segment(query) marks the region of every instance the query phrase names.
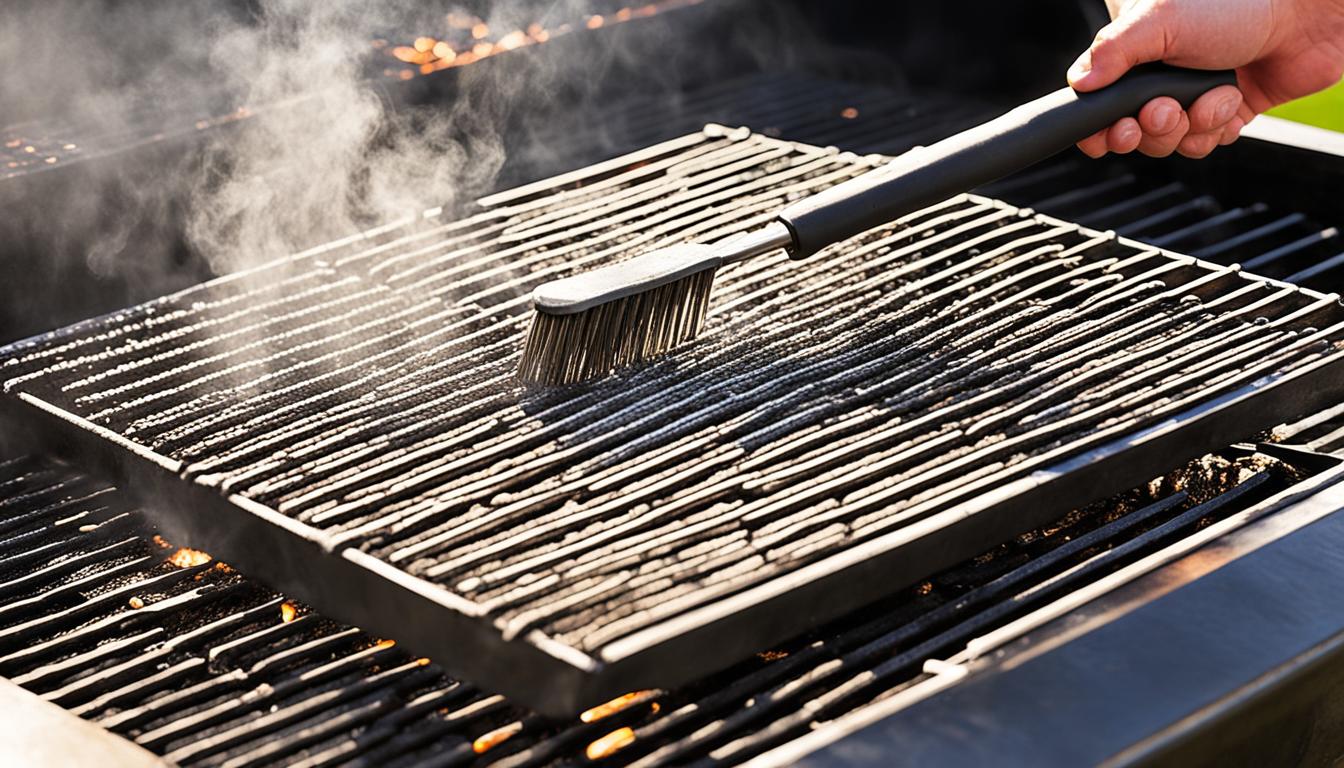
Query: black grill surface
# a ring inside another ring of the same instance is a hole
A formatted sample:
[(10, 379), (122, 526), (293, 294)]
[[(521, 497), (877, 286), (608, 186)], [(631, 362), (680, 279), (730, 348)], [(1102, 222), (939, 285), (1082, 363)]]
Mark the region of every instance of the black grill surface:
[[(799, 265), (778, 254), (720, 274), (706, 335), (675, 355), (587, 387), (525, 392), (512, 379), (527, 320), (527, 291), (539, 282), (671, 241), (716, 240), (761, 224), (784, 202), (865, 171), (877, 160), (714, 128), (600, 166), (484, 200), (480, 213), (451, 223), (433, 214), (8, 348), (2, 370), (10, 416), (57, 419), (68, 436), (113, 452), (125, 466), (171, 471), (194, 500), (217, 499), (217, 508), (166, 510), (187, 529), (205, 530), (229, 510), (273, 526), (288, 563), (251, 553), (253, 539), (219, 534), (199, 543), (341, 616), (404, 637), (456, 670), (555, 714), (636, 687), (687, 681), (829, 619), (1091, 499), (1154, 475), (1172, 462), (1270, 426), (1337, 394), (1339, 321), (1335, 299), (1202, 264), (984, 198), (964, 195), (861, 236)], [(394, 600), (342, 600), (353, 584)]]
[(1304, 470), (1248, 449), (1202, 458), (1160, 480), (1083, 509), (992, 549), (809, 636), (761, 650), (751, 661), (678, 689), (632, 691), (601, 707), (553, 721), (448, 677), (442, 669), (398, 645), (318, 615), (203, 554), (180, 549), (158, 537), (127, 495), (51, 461), (27, 457), (0, 462), (0, 673), (38, 694), (181, 765), (423, 766), (464, 764), (547, 765), (601, 760), (604, 764), (674, 765), (706, 760), (730, 766), (795, 738), (865, 704), (930, 681), (922, 662), (957, 654), (968, 642), (1233, 513), (1243, 513), (1302, 479)]

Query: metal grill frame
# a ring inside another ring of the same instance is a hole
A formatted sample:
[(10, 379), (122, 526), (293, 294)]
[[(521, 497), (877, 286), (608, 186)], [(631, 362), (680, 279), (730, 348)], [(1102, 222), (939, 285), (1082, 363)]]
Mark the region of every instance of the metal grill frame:
[[(456, 674), (558, 718), (634, 689), (676, 686), (724, 668), (773, 643), (822, 624), (1058, 516), (1063, 509), (1089, 503), (1156, 477), (1173, 465), (1336, 402), (1344, 395), (1344, 354), (1334, 354), (1287, 374), (1270, 375), (1137, 431), (1115, 426), (1088, 437), (1083, 450), (1054, 450), (976, 482), (954, 504), (906, 528), (881, 535), (775, 579), (653, 625), (610, 644), (593, 656), (534, 631), (510, 641), (478, 604), (352, 548), (340, 549), (319, 532), (240, 495), (227, 496), (181, 477), (180, 464), (31, 394), (11, 391), (0, 397), (0, 422), (19, 429), (28, 449), (43, 448), (70, 458), (128, 488), (170, 539), (206, 550), (281, 591), (298, 595), (323, 614), (386, 636), (396, 636)], [(650, 149), (482, 200), (485, 208), (602, 174), (640, 160)], [(1118, 237), (1120, 245), (1152, 252), (1204, 273), (1276, 287), (1292, 286)], [(1314, 301), (1336, 297), (1298, 288), (1301, 297)], [(1067, 224), (1041, 215), (1041, 223)]]

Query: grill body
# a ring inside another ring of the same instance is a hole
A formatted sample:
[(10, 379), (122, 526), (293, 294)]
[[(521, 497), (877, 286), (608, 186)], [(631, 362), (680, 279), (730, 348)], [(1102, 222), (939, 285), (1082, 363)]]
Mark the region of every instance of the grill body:
[[(637, 739), (608, 762), (645, 759), (649, 763), (671, 763), (703, 759), (732, 763), (780, 747), (765, 758), (786, 764), (843, 735), (836, 748), (820, 752), (816, 764), (847, 764), (880, 755), (887, 761), (894, 741), (920, 746), (919, 755), (936, 756), (949, 742), (922, 741), (940, 732), (929, 728), (930, 717), (953, 729), (966, 723), (950, 715), (958, 713), (992, 726), (980, 734), (984, 744), (995, 744), (990, 731), (1021, 734), (1037, 727), (1046, 741), (1055, 727), (1083, 733), (1103, 722), (1131, 735), (1143, 736), (1125, 709), (1129, 702), (1111, 701), (1094, 720), (1061, 722), (1028, 707), (1007, 706), (968, 711), (966, 702), (991, 700), (968, 693), (964, 699), (931, 694), (919, 718), (893, 720), (893, 731), (859, 731), (861, 724), (895, 712), (914, 679), (920, 697), (942, 684), (935, 673), (919, 674), (924, 658), (944, 658), (965, 648), (968, 641), (1012, 618), (1003, 592), (991, 599), (984, 616), (967, 617), (945, 635), (921, 634), (929, 627), (918, 622), (914, 634), (863, 635), (856, 627), (867, 623), (862, 609), (825, 628), (823, 636), (836, 627), (838, 642), (822, 641), (823, 650), (803, 654), (814, 636), (771, 648), (771, 658), (777, 650), (804, 660), (775, 677), (739, 667), (677, 689), (670, 698), (655, 698), (663, 714), (678, 713), (669, 725), (656, 717), (645, 721), (649, 708), (633, 708), (618, 718), (599, 721), (596, 727), (558, 728), (517, 705), (491, 702), (478, 711), (472, 708), (480, 695), (473, 692), (458, 701), (465, 709), (436, 710), (450, 725), (434, 722), (433, 713), (401, 710), (404, 689), (393, 686), (361, 689), (389, 694), (378, 705), (347, 714), (344, 702), (366, 700), (337, 698), (335, 707), (307, 709), (313, 720), (281, 720), (253, 731), (234, 720), (220, 729), (236, 728), (231, 737), (195, 754), (195, 761), (208, 763), (249, 756), (260, 763), (324, 756), (312, 764), (370, 755), (367, 761), (394, 756), (401, 764), (434, 763), (436, 751), (447, 753), (451, 759), (468, 759), (470, 744), (483, 735), (513, 733), (484, 759), (529, 764), (582, 759), (580, 748), (629, 724)], [(536, 128), (559, 122), (554, 114), (529, 122), (522, 132), (529, 141), (541, 136), (557, 150), (514, 151), (503, 178), (522, 182), (686, 133), (708, 120), (750, 125), (766, 134), (861, 152), (895, 153), (944, 134), (978, 114), (968, 91), (991, 103), (1026, 96), (1024, 83), (1039, 75), (1036, 92), (1050, 88), (1085, 36), (1085, 28), (1073, 29), (1062, 21), (1072, 9), (1041, 4), (1026, 10), (990, 2), (980, 11), (1036, 14), (1029, 29), (1038, 39), (1017, 36), (1031, 55), (978, 55), (996, 50), (990, 42), (1002, 40), (1003, 20), (979, 15), (975, 24), (962, 6), (931, 7), (908, 11), (923, 15), (918, 24), (905, 17), (893, 29), (914, 36), (894, 45), (890, 25), (875, 23), (872, 4), (830, 3), (814, 20), (824, 28), (823, 36), (840, 45), (868, 45), (884, 54), (862, 63), (830, 61), (826, 55), (800, 63), (803, 70), (867, 81), (863, 86), (840, 86), (821, 77), (807, 78), (792, 70), (782, 74), (778, 62), (736, 62), (726, 68), (760, 65), (775, 75), (720, 83), (715, 88), (689, 89), (675, 110), (665, 111), (665, 101), (631, 101), (628, 113), (583, 88), (585, 109), (581, 119), (552, 136)], [(1245, 140), (1202, 163), (1148, 163), (1135, 158), (1113, 159), (1104, 163), (1061, 162), (995, 186), (986, 194), (1099, 230), (1114, 229), (1127, 236), (1222, 264), (1256, 264), (1249, 271), (1302, 284), (1326, 294), (1337, 289), (1340, 265), (1338, 232), (1328, 225), (1341, 221), (1335, 190), (1344, 178), (1344, 165), (1335, 154), (1289, 146), (1283, 142)], [(401, 615), (422, 611), (470, 614), (473, 609), (458, 602), (445, 606), (437, 593), (422, 591), (417, 583), (408, 584), (399, 571), (384, 570), (377, 559), (349, 551), (337, 558), (304, 530), (296, 532), (291, 520), (242, 496), (225, 499), (213, 490), (182, 482), (182, 466), (167, 456), (141, 450), (83, 422), (71, 425), (69, 415), (77, 411), (53, 398), (35, 397), (16, 407), (12, 400), (4, 401), (16, 421), (39, 427), (42, 440), (17, 440), (21, 453), (44, 444), (91, 460), (89, 465), (120, 474), (128, 510), (137, 500), (147, 502), (164, 535), (174, 540), (233, 541), (241, 557), (274, 582), (307, 590), (320, 583), (332, 585), (332, 618), (358, 621), (368, 616), (344, 613), (346, 604), (355, 601), (388, 606), (388, 633), (419, 654), (441, 637), (427, 637), (423, 648), (402, 631)], [(0, 318), (0, 336), (9, 339), (53, 323), (106, 311), (157, 292), (108, 293), (105, 280), (73, 275), (59, 291), (70, 312), (64, 316), (38, 320), (26, 312), (22, 318)], [(1221, 539), (1197, 537), (1194, 530), (1227, 513), (1238, 517), (1264, 500), (1257, 494), (1283, 491), (1283, 477), (1255, 480), (1255, 486), (1229, 498), (1153, 539), (1139, 538), (1142, 553), (1157, 540), (1221, 550)], [(131, 636), (150, 630), (157, 620), (171, 637), (220, 618), (212, 610), (214, 596), (208, 588), (200, 598), (187, 599), (123, 627)], [(1323, 450), (1336, 450), (1339, 443), (1338, 407), (1331, 407), (1298, 421), (1285, 435)], [(130, 711), (166, 690), (154, 690), (155, 683), (186, 685), (177, 678), (158, 678), (151, 674), (140, 680), (115, 677), (87, 681), (74, 689), (101, 697), (122, 684), (146, 694), (144, 701), (128, 696), (111, 703)], [(952, 601), (963, 585), (982, 583), (999, 560), (979, 558), (948, 570), (930, 581), (936, 600)], [(470, 69), (412, 80), (402, 100), (450, 99), (473, 79)], [(1232, 727), (1239, 739), (1282, 743), (1283, 728), (1238, 718), (1226, 709), (1210, 708), (1212, 724)], [(1206, 609), (1236, 631), (1244, 592), (1233, 589), (1204, 595)], [(1288, 689), (1304, 693), (1291, 711), (1303, 713), (1297, 722), (1320, 716), (1322, 724), (1332, 722), (1328, 707), (1310, 699), (1312, 687), (1330, 675), (1312, 675), (1312, 686), (1286, 675)], [(1265, 670), (1310, 654), (1308, 648), (1263, 644), (1259, 655), (1250, 655), (1247, 668)], [(1204, 572), (1190, 563), (1209, 563), (1208, 551), (1201, 548), (1154, 575), (1156, 580), (1168, 585)], [(78, 678), (99, 667), (120, 664), (142, 648), (129, 644), (64, 672)], [(174, 726), (171, 717), (159, 723), (183, 739), (180, 743), (155, 742), (160, 753), (184, 746), (203, 734), (190, 723)], [(57, 591), (55, 601), (20, 610), (52, 615), (70, 606), (59, 597), (97, 596), (97, 580), (94, 589)], [(412, 692), (435, 694), (454, 684), (446, 671), (434, 666), (416, 680), (427, 685)], [(1146, 635), (1119, 633), (1120, 641), (1106, 648), (1110, 658), (1127, 660), (1126, 650), (1146, 647)], [(321, 626), (320, 635), (355, 630), (305, 610), (301, 633)], [(280, 598), (267, 587), (234, 585), (229, 597), (256, 598), (262, 605)], [(1196, 505), (1186, 498), (1178, 504), (1145, 510), (1149, 520), (1176, 519)], [(1030, 591), (1032, 580), (1065, 562), (1048, 558), (1040, 573), (1026, 566), (1010, 583)], [(320, 645), (304, 654), (288, 657), (298, 671), (336, 657), (322, 657), (327, 646)], [(837, 657), (845, 657), (836, 676), (817, 688), (804, 685)], [(1133, 549), (1121, 548), (1119, 555), (1103, 557), (1086, 574), (1084, 581), (1102, 574), (1111, 562), (1135, 556)], [(1167, 471), (1176, 463), (1175, 454), (1154, 450), (1149, 477)], [(900, 598), (870, 609), (908, 620), (921, 612), (902, 613)], [(145, 553), (163, 555), (147, 527), (134, 530)], [(1281, 698), (1268, 703), (1248, 694), (1246, 709), (1284, 711)], [(375, 638), (358, 633), (340, 653), (370, 648)], [(467, 622), (454, 650), (471, 645), (478, 622)], [(485, 65), (504, 67), (537, 54), (525, 51), (518, 56), (501, 56)], [(1101, 538), (1106, 549), (1123, 545), (1127, 536), (1113, 531)], [(894, 75), (893, 63), (885, 57), (895, 50), (911, 79)], [(247, 648), (262, 655), (283, 650), (262, 639)], [(468, 676), (494, 673), (450, 656)], [(482, 652), (495, 647), (499, 633), (492, 628), (479, 640)], [(569, 656), (565, 647), (553, 647), (556, 653), (580, 668), (593, 658)], [(132, 610), (111, 600), (95, 604), (112, 615)], [(5, 674), (22, 675), (59, 660), (52, 658), (26, 668), (14, 667)], [(1079, 608), (1058, 623), (1092, 620), (1092, 614)], [(934, 40), (930, 30), (957, 28), (956, 39)], [(236, 671), (235, 657), (225, 654), (230, 663), (211, 668), (211, 675)], [(235, 695), (231, 688), (205, 686), (225, 703)], [(13, 563), (5, 573), (21, 579), (31, 564)], [(321, 691), (290, 688), (296, 704)], [(36, 183), (21, 190), (7, 187), (17, 200), (42, 188)], [(1011, 72), (1004, 62), (1033, 62), (1032, 70)], [(191, 577), (174, 582), (173, 589), (189, 591), (198, 583)], [(280, 624), (281, 617), (273, 604), (263, 612), (268, 623)], [(51, 586), (61, 586), (66, 575), (58, 569), (46, 576)], [(48, 535), (41, 534), (9, 543), (20, 549)], [(30, 499), (7, 505), (8, 510), (34, 510)], [(291, 738), (295, 740), (283, 747), (264, 748), (267, 741)], [(1026, 561), (1040, 557), (1044, 547), (1019, 553)], [(116, 730), (132, 739), (140, 734), (128, 725)], [(1031, 691), (1042, 679), (1028, 677), (1022, 690)], [(1328, 745), (1317, 744), (1315, 754), (1334, 756)], [(1089, 528), (1062, 528), (1070, 536), (1083, 535)], [(1313, 578), (1313, 570), (1294, 571), (1292, 578)], [(168, 509), (172, 504), (200, 514), (190, 516)], [(504, 206), (518, 196), (505, 195), (491, 202)], [(117, 713), (107, 708), (95, 717), (113, 720)], [(1252, 582), (1255, 568), (1276, 567), (1263, 561), (1249, 566)], [(732, 24), (696, 28), (720, 33)], [(47, 687), (47, 692), (77, 681), (66, 679)], [(1193, 694), (1179, 703), (1204, 706)], [(1266, 527), (1284, 526), (1280, 517), (1270, 517)], [(82, 658), (87, 649), (78, 649), (62, 659)], [(1058, 544), (1049, 525), (1043, 541)], [(1103, 676), (1082, 685), (1094, 687), (1107, 683)], [(415, 655), (396, 655), (398, 663), (411, 663)], [(25, 525), (44, 528), (40, 518), (29, 518)], [(939, 15), (951, 12), (958, 18), (955, 26)], [(1181, 450), (1196, 450), (1198, 443), (1180, 442)], [(77, 556), (84, 551), (71, 547), (61, 557)], [(926, 94), (952, 92), (957, 96), (928, 98)], [(1320, 613), (1318, 617), (1326, 629), (1333, 618)], [(870, 706), (869, 698), (884, 699), (886, 706)], [(958, 58), (959, 67), (945, 67), (948, 57)], [(168, 160), (192, 154), (190, 145)], [(1042, 53), (1057, 60), (1055, 67), (1043, 62)], [(378, 741), (391, 733), (399, 736), (389, 744)], [(655, 33), (646, 42), (675, 37)], [(911, 80), (926, 93), (911, 94)], [(972, 665), (971, 682), (984, 670)], [(44, 245), (36, 244), (33, 251), (45, 258)], [(1175, 653), (1161, 661), (1180, 665)], [(1039, 645), (1044, 639), (1032, 633), (1027, 639)], [(1228, 440), (1248, 437), (1244, 428)], [(1011, 753), (1005, 748), (995, 754), (1005, 760)], [(1060, 589), (1071, 590), (1079, 585), (1070, 581)], [(846, 715), (851, 705), (858, 708), (852, 719)], [(159, 162), (144, 154), (144, 165)], [(573, 719), (573, 710), (565, 712), (565, 723)], [(823, 719), (807, 713), (819, 711), (826, 713)], [(12, 431), (0, 439), (15, 441)], [(102, 564), (114, 566), (119, 562), (111, 558)], [(151, 607), (160, 595), (149, 594)], [(307, 737), (326, 740), (309, 744)], [(858, 115), (844, 116), (851, 107)], [(123, 532), (110, 527), (102, 533)], [(400, 684), (401, 677), (384, 678)], [(256, 710), (244, 710), (244, 719)]]

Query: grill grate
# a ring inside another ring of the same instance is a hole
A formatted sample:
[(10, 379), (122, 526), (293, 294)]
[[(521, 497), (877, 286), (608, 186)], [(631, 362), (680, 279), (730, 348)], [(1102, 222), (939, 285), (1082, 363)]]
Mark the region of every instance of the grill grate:
[[(394, 628), (454, 668), (554, 712), (640, 685), (668, 684), (701, 675), (1065, 511), (1045, 499), (1101, 493), (1157, 473), (1173, 456), (1207, 449), (1160, 425), (1203, 423), (1197, 440), (1222, 445), (1331, 395), (1339, 329), (1335, 299), (1190, 262), (973, 195), (957, 197), (798, 265), (779, 255), (721, 275), (706, 334), (683, 352), (585, 389), (523, 393), (511, 379), (526, 321), (527, 290), (542, 280), (671, 240), (716, 239), (759, 224), (784, 201), (856, 175), (875, 161), (735, 131), (710, 130), (574, 175), (487, 199), (480, 214), (454, 224), (429, 219), (340, 244), (12, 347), (4, 366), (7, 392), (77, 415), (84, 439), (102, 442), (108, 430), (153, 451), (159, 465), (230, 495), (246, 514), (279, 515), (341, 558), (398, 585), (406, 573), (469, 623), (488, 623), (486, 640), (439, 612), (337, 614), (385, 631)], [(325, 607), (339, 601), (340, 588), (274, 576)], [(277, 565), (247, 559), (246, 547), (220, 553), (264, 577)], [(462, 659), (447, 651), (472, 632), (480, 646)]]
[(1098, 180), (1094, 169), (1072, 157), (1050, 163), (1032, 172), (988, 187), (984, 192), (1089, 226), (1112, 229), (1120, 234), (1216, 263), (1237, 265), (1261, 275), (1324, 291), (1335, 291), (1341, 285), (1341, 269), (1344, 265), (1344, 242), (1337, 227), (1319, 224), (1304, 214), (1260, 201), (1229, 207), (1210, 194), (1200, 194), (1181, 181), (1153, 182), (1123, 170)]
[(805, 733), (824, 722), (925, 679), (921, 662), (961, 650), (969, 640), (1050, 602), (1208, 523), (1249, 508), (1295, 483), (1302, 471), (1261, 454), (1233, 451), (1225, 457), (1208, 457), (1149, 486), (1089, 507), (954, 567), (888, 601), (713, 677), (674, 691), (640, 691), (583, 717), (552, 721), (454, 680), (399, 647), (315, 614), (203, 556), (184, 559), (149, 529), (141, 514), (124, 494), (45, 460), (21, 459), (0, 463), (0, 507), (6, 514), (0, 537), (0, 672), (21, 685), (182, 765), (437, 765), (483, 759), (509, 765), (565, 763), (609, 751), (607, 763), (668, 765), (706, 758), (732, 765)]

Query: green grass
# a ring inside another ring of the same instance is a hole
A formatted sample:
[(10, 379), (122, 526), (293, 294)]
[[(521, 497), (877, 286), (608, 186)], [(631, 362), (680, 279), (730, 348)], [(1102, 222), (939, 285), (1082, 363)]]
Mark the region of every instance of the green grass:
[(1344, 132), (1344, 81), (1320, 93), (1285, 104), (1272, 110), (1268, 114), (1290, 120)]

